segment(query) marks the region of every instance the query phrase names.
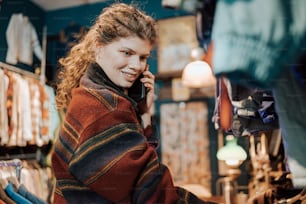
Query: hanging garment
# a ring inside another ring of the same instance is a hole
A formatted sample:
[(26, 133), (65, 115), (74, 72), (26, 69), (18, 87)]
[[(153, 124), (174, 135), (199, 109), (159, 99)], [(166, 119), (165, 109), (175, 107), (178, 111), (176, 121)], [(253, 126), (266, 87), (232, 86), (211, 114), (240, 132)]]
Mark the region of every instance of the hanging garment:
[(8, 134), (8, 116), (6, 104), (7, 97), (8, 83), (9, 80), (2, 69), (0, 69), (0, 110), (0, 135), (1, 145), (3, 145), (7, 144), (9, 139)]
[(46, 89), (45, 85), (41, 85), (40, 87), (39, 85), (40, 90), (40, 94), (41, 112), (40, 131), (41, 136), (45, 145), (46, 144), (50, 141), (50, 129), (49, 131), (50, 125), (50, 103), (49, 93)]
[(11, 146), (26, 146), (28, 141), (32, 138), (31, 131), (32, 133), (30, 122), (31, 124), (31, 117), (30, 100), (29, 89), (27, 84), (25, 80), (20, 75), (15, 73), (10, 73), (13, 80), (13, 88), (11, 114), (10, 126), (12, 126), (12, 130), (10, 134), (9, 133), (10, 139), (8, 144)]
[(12, 133), (14, 126), (14, 124), (12, 120), (13, 110), (13, 103), (14, 87), (14, 83), (13, 74), (11, 73), (7, 73), (8, 81), (8, 85), (6, 97), (6, 106), (7, 110), (8, 124), (8, 136), (10, 137)]
[(16, 99), (18, 95), (18, 87), (19, 89), (18, 83), (16, 83), (15, 73), (10, 73), (10, 83), (12, 82), (13, 84), (9, 84), (9, 90), (10, 92), (10, 86), (12, 86), (12, 92), (9, 96), (9, 92), (8, 93), (8, 97), (9, 97), (7, 103), (8, 105), (11, 104), (10, 110), (8, 110), (8, 114), (10, 119), (9, 122), (9, 137), (10, 137), (8, 146), (17, 146), (18, 138), (17, 139), (18, 121), (18, 111), (17, 107), (18, 107), (17, 101)]
[(22, 184), (21, 184), (18, 189), (17, 192), (18, 193), (30, 201), (34, 203), (32, 204), (45, 204), (47, 203), (43, 200), (39, 198), (35, 195), (27, 190), (27, 188)]
[[(238, 84), (231, 83), (230, 87), (231, 91), (231, 101), (233, 109), (233, 120), (231, 129), (235, 136), (241, 136), (244, 131), (245, 135), (256, 134), (263, 131), (269, 131), (279, 129), (278, 116), (275, 109), (274, 104), (274, 99), (271, 91), (245, 87)], [(237, 126), (239, 122), (240, 126)]]
[(36, 31), (28, 17), (20, 13), (18, 14), (13, 14), (10, 19), (6, 32), (6, 36), (8, 47), (6, 58), (6, 62), (13, 64), (17, 64), (18, 61), (31, 66), (33, 62), (33, 52), (38, 59), (41, 60), (43, 55), (42, 49), (40, 45)]
[(42, 146), (44, 143), (40, 134), (40, 127), (42, 114), (41, 111), (41, 107), (42, 105), (40, 99), (40, 88), (38, 88), (42, 85), (36, 80), (30, 79), (28, 81), (30, 85), (31, 108), (31, 118), (32, 136), (32, 140), (28, 142), (30, 143), (29, 144), (40, 146)]
[(0, 198), (7, 204), (16, 204), (16, 202), (11, 199), (7, 194), (2, 187), (1, 185), (0, 188)]
[(49, 98), (48, 102), (49, 100), (48, 109), (47, 109), (49, 112), (49, 140), (54, 140), (56, 131), (59, 127), (60, 122), (60, 118), (59, 113), (56, 107), (55, 93), (53, 88), (51, 86), (45, 85), (45, 90), (48, 92)]
[(225, 80), (227, 80), (223, 77), (222, 76), (219, 80), (220, 86), (220, 102), (219, 106), (220, 120), (220, 127), (224, 130), (228, 131), (230, 129), (232, 120), (232, 110), (231, 97), (231, 93), (228, 92), (231, 91), (227, 88)]
[(7, 183), (9, 184), (5, 187), (5, 191), (9, 197), (17, 203), (20, 204), (34, 204), (28, 200), (20, 195), (16, 192), (15, 191), (13, 185), (11, 183)]
[(15, 96), (14, 100), (16, 100), (17, 110), (17, 116), (18, 114), (16, 127), (17, 129), (17, 145), (20, 146), (26, 146), (28, 141), (30, 141), (32, 137), (31, 120), (31, 111), (30, 100), (29, 87), (27, 82), (21, 75), (17, 74), (14, 75), (15, 79)]

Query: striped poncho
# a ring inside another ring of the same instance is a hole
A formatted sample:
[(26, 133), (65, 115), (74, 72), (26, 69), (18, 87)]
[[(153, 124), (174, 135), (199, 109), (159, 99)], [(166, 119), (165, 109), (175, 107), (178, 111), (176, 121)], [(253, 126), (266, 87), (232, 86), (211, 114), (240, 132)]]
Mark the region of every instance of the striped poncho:
[(64, 203), (75, 204), (84, 203), (88, 204), (101, 203), (161, 203), (165, 204), (178, 203), (204, 203), (192, 194), (180, 188), (174, 187), (171, 176), (168, 169), (160, 163), (155, 147), (149, 141), (151, 132), (149, 128), (143, 129), (133, 101), (124, 95), (110, 83), (105, 83), (105, 74), (101, 73), (101, 68), (92, 66), (81, 79), (80, 86), (73, 91), (72, 98), (66, 113), (59, 136), (54, 145), (54, 151), (52, 155), (52, 165), (56, 179), (56, 187), (54, 195), (54, 203), (66, 204)]

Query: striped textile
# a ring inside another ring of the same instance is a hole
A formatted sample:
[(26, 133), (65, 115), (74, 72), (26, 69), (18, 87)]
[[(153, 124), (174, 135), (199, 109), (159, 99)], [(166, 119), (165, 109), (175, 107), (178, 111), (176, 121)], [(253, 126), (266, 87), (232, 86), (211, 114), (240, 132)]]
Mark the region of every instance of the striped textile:
[(171, 175), (167, 167), (160, 163), (156, 150), (148, 141), (147, 130), (143, 130), (142, 126), (132, 101), (124, 96), (124, 95), (105, 85), (97, 72), (87, 72), (81, 80), (81, 85), (72, 92), (72, 99), (67, 110), (63, 124), (58, 137), (55, 143), (55, 147), (52, 156), (52, 164), (55, 175), (57, 179), (54, 197), (54, 203), (64, 204), (83, 203), (162, 203), (166, 204), (177, 203), (204, 203), (192, 194), (183, 189), (174, 187)]

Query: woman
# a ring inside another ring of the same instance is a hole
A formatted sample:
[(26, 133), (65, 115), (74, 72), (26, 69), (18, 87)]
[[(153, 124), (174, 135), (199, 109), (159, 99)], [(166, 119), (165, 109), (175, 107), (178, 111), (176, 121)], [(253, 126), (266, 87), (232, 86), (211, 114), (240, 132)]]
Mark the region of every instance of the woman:
[[(147, 61), (156, 39), (156, 32), (155, 23), (153, 19), (134, 7), (119, 2), (104, 9), (101, 14), (80, 43), (73, 47), (67, 57), (60, 60), (63, 69), (60, 75), (60, 81), (57, 92), (57, 100), (58, 108), (65, 110), (65, 119), (56, 143), (52, 157), (52, 164), (56, 179), (56, 187), (54, 197), (54, 203), (166, 203), (204, 203), (192, 194), (182, 189), (174, 187), (169, 171), (166, 167), (159, 163), (154, 140), (151, 135), (150, 117), (148, 113), (154, 101), (154, 77), (148, 68)], [(139, 77), (146, 90), (146, 98), (144, 106), (140, 107), (136, 98), (130, 95), (131, 87)]]

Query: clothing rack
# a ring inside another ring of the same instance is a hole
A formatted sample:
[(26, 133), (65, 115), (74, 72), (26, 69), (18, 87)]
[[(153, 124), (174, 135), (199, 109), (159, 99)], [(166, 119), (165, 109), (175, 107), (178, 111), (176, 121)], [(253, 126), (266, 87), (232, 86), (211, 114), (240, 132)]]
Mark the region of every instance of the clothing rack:
[[(42, 153), (40, 149), (38, 149), (34, 152), (30, 153), (22, 153), (16, 154), (4, 155), (0, 156), (0, 160), (15, 159), (27, 159), (25, 160), (33, 159), (37, 159), (35, 160), (40, 161), (42, 157)], [(1, 162), (0, 165), (1, 167)]]
[[(34, 152), (29, 153), (25, 153), (21, 150), (20, 149), (21, 152), (17, 154), (9, 154), (1, 155), (0, 153), (0, 167), (3, 166), (14, 166), (18, 167), (18, 161), (17, 163), (15, 162), (19, 160), (17, 159), (35, 159), (38, 161), (41, 159), (42, 155), (41, 151), (39, 149)], [(24, 76), (38, 80), (40, 80), (43, 84), (45, 79), (45, 78), (38, 75), (32, 72), (18, 68), (18, 67), (11, 65), (8, 64), (0, 61), (0, 68), (3, 69), (14, 72), (23, 76)], [(3, 161), (1, 160), (5, 160), (5, 162)]]
[(39, 81), (40, 78), (41, 77), (36, 74), (25, 70), (23, 70), (17, 67), (4, 63), (0, 61), (0, 67), (10, 71), (12, 71), (22, 75), (36, 79), (38, 79)]

